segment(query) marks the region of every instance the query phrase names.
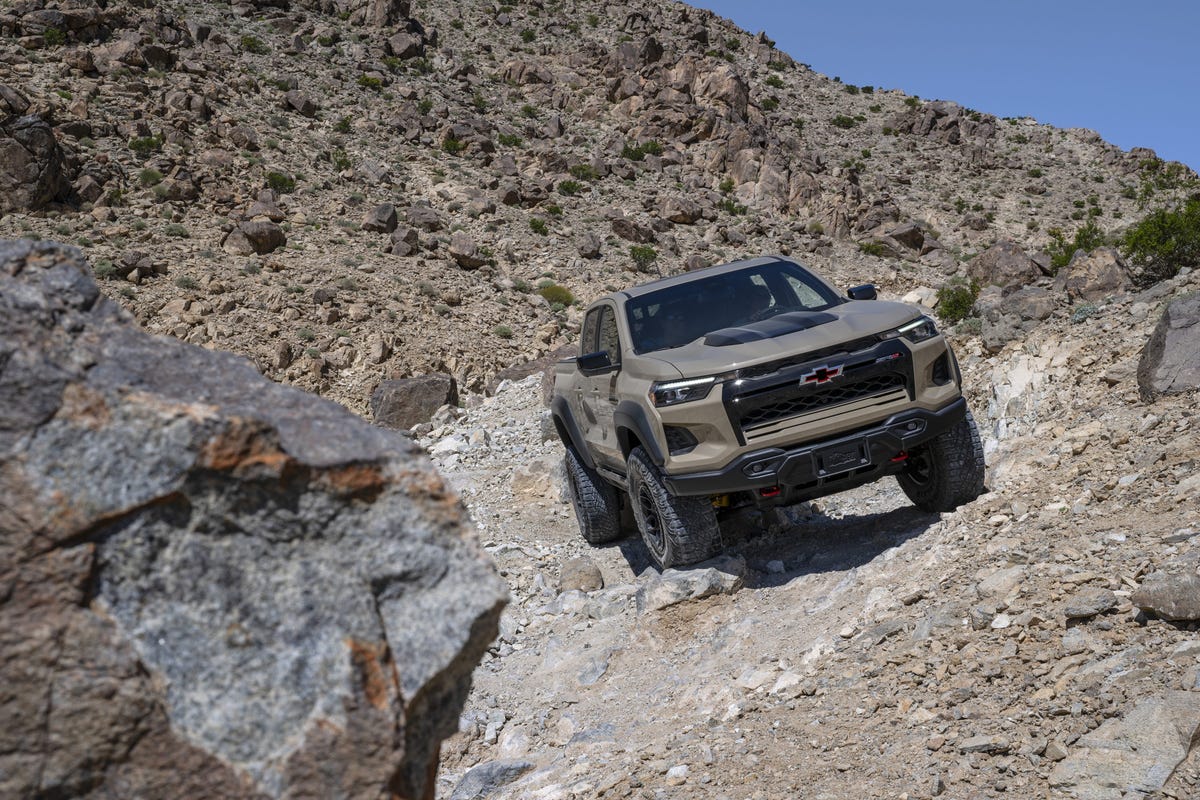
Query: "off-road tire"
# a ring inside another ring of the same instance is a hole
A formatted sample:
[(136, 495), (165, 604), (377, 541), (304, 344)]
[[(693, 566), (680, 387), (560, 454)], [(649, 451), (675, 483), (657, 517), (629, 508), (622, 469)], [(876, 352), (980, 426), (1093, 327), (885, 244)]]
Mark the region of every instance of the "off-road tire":
[(910, 452), (906, 470), (896, 475), (900, 486), (915, 506), (926, 512), (947, 512), (975, 499), (985, 491), (984, 480), (985, 470), (983, 449), (975, 421), (968, 409), (962, 420), (929, 442)]
[(681, 497), (670, 494), (663, 482), (661, 474), (642, 448), (634, 447), (627, 460), (627, 473), (630, 502), (637, 525), (650, 556), (660, 568), (693, 564), (715, 556), (723, 548), (715, 511), (708, 497)]
[(570, 497), (575, 511), (582, 538), (590, 544), (597, 545), (608, 543), (621, 538), (619, 495), (617, 489), (603, 480), (596, 472), (585, 465), (575, 451), (568, 445), (564, 458), (565, 469)]

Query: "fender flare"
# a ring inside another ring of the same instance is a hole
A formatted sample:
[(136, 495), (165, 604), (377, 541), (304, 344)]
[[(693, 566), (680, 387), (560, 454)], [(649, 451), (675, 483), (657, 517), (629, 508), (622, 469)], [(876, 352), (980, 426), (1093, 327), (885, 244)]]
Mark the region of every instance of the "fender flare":
[(625, 456), (631, 449), (628, 432), (634, 433), (647, 454), (655, 465), (661, 467), (665, 460), (657, 438), (644, 408), (629, 399), (619, 403), (614, 413), (614, 422)]
[(595, 470), (595, 463), (586, 445), (586, 441), (575, 420), (566, 399), (560, 395), (554, 397), (551, 403), (551, 411), (557, 433), (564, 446), (571, 447), (589, 469)]

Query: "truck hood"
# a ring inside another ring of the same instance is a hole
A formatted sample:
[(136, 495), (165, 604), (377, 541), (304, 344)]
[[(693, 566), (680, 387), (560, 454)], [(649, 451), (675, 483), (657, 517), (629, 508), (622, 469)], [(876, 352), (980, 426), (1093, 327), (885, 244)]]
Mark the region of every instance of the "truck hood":
[(851, 301), (821, 312), (801, 312), (784, 314), (743, 327), (720, 329), (679, 348), (657, 351), (647, 355), (673, 364), (685, 378), (726, 372), (826, 348), (897, 328), (921, 316), (921, 311), (913, 306), (896, 302), (871, 300), (867, 301)]

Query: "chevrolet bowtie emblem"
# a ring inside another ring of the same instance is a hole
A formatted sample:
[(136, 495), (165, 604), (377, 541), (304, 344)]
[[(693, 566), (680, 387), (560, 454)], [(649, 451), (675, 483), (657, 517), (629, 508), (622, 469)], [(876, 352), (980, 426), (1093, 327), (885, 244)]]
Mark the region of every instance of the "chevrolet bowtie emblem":
[(842, 365), (836, 366), (825, 366), (819, 367), (801, 377), (801, 384), (821, 384), (826, 383), (841, 375), (842, 371)]

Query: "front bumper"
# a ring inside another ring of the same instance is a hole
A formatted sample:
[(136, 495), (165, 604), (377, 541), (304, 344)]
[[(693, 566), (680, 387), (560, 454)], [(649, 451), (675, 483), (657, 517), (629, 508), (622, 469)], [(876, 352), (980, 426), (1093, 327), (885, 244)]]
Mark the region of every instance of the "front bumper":
[[(962, 420), (967, 410), (965, 399), (960, 397), (936, 411), (914, 408), (894, 414), (882, 422), (849, 434), (792, 448), (766, 448), (745, 453), (719, 470), (663, 476), (668, 490), (678, 496), (699, 496), (751, 491), (779, 502), (799, 502), (851, 488), (902, 470), (906, 452), (933, 439)], [(856, 453), (860, 456), (847, 458), (848, 453)]]

